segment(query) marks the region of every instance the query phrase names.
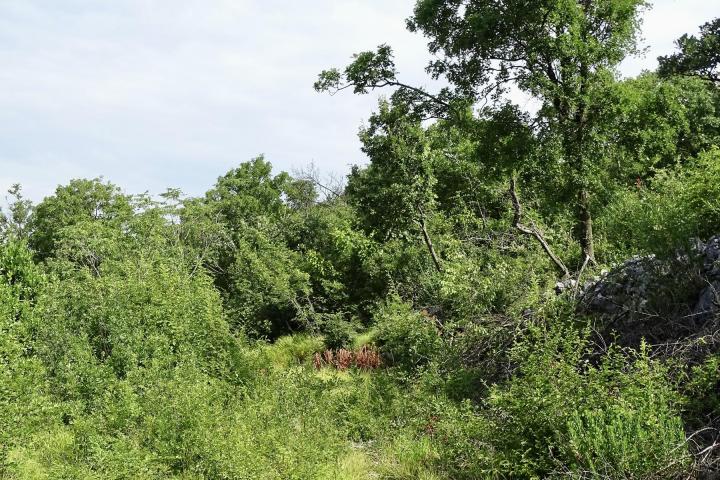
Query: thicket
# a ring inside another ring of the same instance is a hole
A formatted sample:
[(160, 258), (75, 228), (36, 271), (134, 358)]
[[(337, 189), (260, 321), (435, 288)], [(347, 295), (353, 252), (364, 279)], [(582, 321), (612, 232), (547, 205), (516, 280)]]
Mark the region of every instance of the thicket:
[[(634, 49), (642, 1), (572, 2), (449, 2), (419, 1), (408, 26), (429, 36), (431, 52), (440, 58), (429, 70), (451, 86), (431, 93), (398, 81), (389, 47), (359, 54), (347, 69), (324, 71), (316, 87), (324, 89), (396, 87), (359, 134), (370, 164), (353, 168), (345, 185), (332, 185), (313, 173), (276, 173), (262, 156), (226, 172), (202, 197), (190, 198), (173, 189), (154, 197), (130, 194), (102, 179), (73, 180), (34, 206), (13, 186), (0, 222), (0, 478), (105, 479), (109, 478), (262, 479), (702, 478), (720, 465), (718, 310), (693, 332), (695, 318), (683, 317), (685, 336), (665, 345), (650, 344), (644, 325), (678, 321), (677, 311), (693, 311), (687, 296), (662, 293), (665, 301), (621, 343), (605, 319), (577, 308), (582, 285), (631, 257), (655, 254), (658, 261), (683, 259), (692, 243), (720, 233), (720, 99), (712, 56), (705, 52), (691, 63), (692, 45), (713, 44), (715, 23), (704, 26), (702, 39), (682, 37), (678, 56), (662, 60), (660, 71), (620, 80), (612, 67)], [(513, 71), (520, 87), (541, 101), (539, 112), (526, 113), (497, 95)], [(658, 292), (685, 292), (698, 286), (698, 279), (669, 274)], [(675, 344), (693, 349), (694, 355), (678, 355)], [(492, 101), (477, 109), (480, 97)]]

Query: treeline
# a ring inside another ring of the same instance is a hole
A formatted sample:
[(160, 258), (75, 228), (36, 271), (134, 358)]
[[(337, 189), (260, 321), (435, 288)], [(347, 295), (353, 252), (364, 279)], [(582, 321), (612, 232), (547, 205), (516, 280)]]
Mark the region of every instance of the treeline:
[[(129, 194), (105, 180), (72, 180), (36, 205), (24, 199), (19, 185), (11, 189), (7, 210), (0, 217), (0, 478), (328, 478), (449, 479), (504, 478), (702, 478), (719, 468), (719, 309), (701, 321), (691, 315), (692, 289), (703, 283), (692, 260), (693, 244), (720, 233), (720, 92), (718, 85), (719, 20), (703, 25), (700, 37), (682, 36), (676, 54), (661, 59), (658, 71), (620, 80), (614, 67), (635, 50), (643, 1), (461, 2), (420, 0), (407, 26), (429, 37), (430, 74), (447, 79), (449, 87), (435, 93), (401, 82), (388, 46), (359, 54), (347, 69), (322, 72), (318, 90), (394, 88), (359, 134), (369, 165), (353, 168), (344, 185), (329, 185), (316, 173), (280, 174), (261, 156), (225, 173), (203, 197), (189, 198), (173, 188), (158, 196)], [(666, 282), (652, 307), (603, 316), (582, 309), (582, 291), (632, 256), (683, 263), (663, 270)], [(499, 95), (511, 82), (539, 100), (540, 110), (529, 114)], [(661, 343), (653, 341), (658, 324), (681, 327)]]

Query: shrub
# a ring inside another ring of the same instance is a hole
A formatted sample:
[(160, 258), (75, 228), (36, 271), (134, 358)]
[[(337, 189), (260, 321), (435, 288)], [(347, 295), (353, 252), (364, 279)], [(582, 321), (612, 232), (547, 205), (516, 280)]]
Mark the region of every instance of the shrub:
[(351, 347), (353, 338), (356, 333), (356, 328), (354, 324), (344, 318), (344, 314), (335, 313), (333, 314), (320, 314), (319, 322), (318, 326), (324, 337), (325, 345), (328, 349), (339, 349)]
[(445, 309), (456, 319), (472, 319), (491, 313), (500, 313), (519, 312), (538, 299), (543, 286), (543, 277), (550, 269), (548, 258), (524, 238), (510, 246), (512, 253), (508, 252), (499, 253), (493, 249), (480, 250), (468, 248), (447, 264), (440, 278), (437, 297)]
[(514, 351), (521, 366), (518, 374), (506, 384), (495, 387), (490, 394), (491, 411), (496, 423), (493, 444), (503, 457), (507, 475), (525, 477), (544, 477), (554, 473), (588, 474), (613, 478), (668, 478), (688, 468), (688, 457), (684, 434), (677, 408), (679, 398), (668, 383), (665, 369), (648, 358), (644, 350), (634, 355), (630, 362), (619, 350), (611, 351), (595, 366), (585, 359), (588, 344), (584, 336), (566, 329), (554, 329), (541, 336), (538, 343), (523, 343)]
[(706, 239), (715, 234), (720, 224), (720, 205), (717, 201), (720, 196), (720, 149), (716, 148), (703, 154), (691, 164), (662, 171), (653, 179), (649, 187), (639, 186), (620, 193), (603, 211), (598, 220), (599, 231), (604, 232), (605, 240), (608, 244), (603, 250), (616, 252), (616, 260), (620, 260), (628, 255), (640, 252), (649, 253), (665, 253), (682, 246), (691, 238)]
[(413, 369), (426, 364), (441, 350), (443, 343), (436, 327), (434, 319), (430, 316), (414, 311), (410, 305), (403, 302), (397, 297), (392, 297), (379, 306), (375, 313), (375, 321), (378, 332), (377, 337), (381, 352), (391, 363), (404, 369)]
[(31, 441), (32, 434), (41, 429), (51, 429), (58, 425), (63, 405), (52, 396), (46, 369), (40, 360), (28, 353), (25, 335), (26, 324), (32, 314), (32, 303), (37, 292), (41, 288), (42, 280), (39, 270), (33, 263), (29, 250), (20, 242), (0, 243), (0, 479), (4, 476), (9, 454), (16, 448)]
[(57, 279), (50, 283), (38, 300), (34, 330), (37, 340), (35, 349), (49, 366), (59, 372), (78, 363), (66, 355), (72, 344), (84, 350), (91, 363), (108, 368), (119, 378), (126, 376), (132, 369), (155, 362), (169, 365), (175, 362), (178, 355), (183, 355), (187, 361), (196, 361), (206, 372), (232, 379), (241, 372), (234, 369), (242, 366), (239, 345), (231, 335), (223, 318), (220, 300), (207, 277), (201, 275), (191, 276), (173, 266), (157, 262), (123, 260), (111, 266), (107, 264), (102, 276), (88, 275), (82, 272), (62, 280)]

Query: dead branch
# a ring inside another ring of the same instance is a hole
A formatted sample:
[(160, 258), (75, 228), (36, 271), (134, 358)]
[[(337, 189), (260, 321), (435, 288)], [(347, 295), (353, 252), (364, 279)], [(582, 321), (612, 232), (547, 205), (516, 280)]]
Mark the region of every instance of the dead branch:
[(533, 236), (540, 244), (545, 252), (566, 278), (570, 276), (570, 272), (559, 257), (555, 254), (550, 246), (545, 239), (541, 231), (533, 224), (527, 226), (521, 223), (522, 217), (522, 210), (516, 189), (516, 181), (514, 177), (510, 178), (510, 187), (509, 191), (514, 209), (513, 226), (522, 233), (528, 235)]
[(425, 216), (424, 212), (421, 206), (418, 206), (418, 210), (419, 216), (418, 223), (420, 227), (426, 245), (432, 258), (435, 267), (438, 272), (442, 272), (442, 267), (439, 258), (436, 253), (432, 240), (428, 232), (426, 227)]

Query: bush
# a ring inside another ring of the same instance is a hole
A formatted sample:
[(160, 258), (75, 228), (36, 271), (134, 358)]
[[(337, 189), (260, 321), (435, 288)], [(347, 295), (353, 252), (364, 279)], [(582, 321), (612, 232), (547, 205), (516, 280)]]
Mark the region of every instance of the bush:
[(706, 239), (718, 233), (720, 222), (720, 205), (717, 201), (720, 196), (720, 149), (716, 148), (703, 154), (692, 164), (659, 172), (648, 187), (635, 187), (618, 194), (614, 200), (604, 209), (598, 219), (599, 231), (604, 233), (607, 245), (601, 250), (615, 252), (614, 260), (622, 260), (629, 255), (640, 253), (666, 253), (683, 246), (692, 238)]
[(43, 280), (38, 268), (33, 264), (30, 252), (23, 243), (10, 242), (4, 244), (0, 243), (0, 479), (7, 465), (9, 453), (16, 447), (29, 442), (33, 432), (42, 429), (50, 429), (59, 424), (62, 403), (52, 397), (46, 369), (39, 359), (27, 354), (27, 348), (25, 331), (27, 323), (32, 314), (33, 300)]
[(441, 350), (443, 343), (436, 327), (435, 320), (429, 315), (414, 311), (410, 305), (402, 301), (397, 297), (392, 297), (379, 306), (375, 312), (375, 319), (377, 330), (377, 339), (381, 352), (390, 363), (404, 369), (411, 370), (429, 363)]
[(357, 333), (356, 325), (345, 319), (343, 314), (337, 313), (333, 314), (319, 314), (318, 328), (324, 336), (325, 346), (329, 349), (340, 349), (352, 347), (353, 339)]
[(474, 319), (490, 313), (512, 313), (519, 312), (536, 302), (539, 297), (551, 267), (546, 256), (540, 250), (523, 239), (512, 247), (512, 254), (501, 255), (495, 250), (467, 249), (447, 264), (440, 278), (437, 296), (448, 313), (458, 319)]
[(241, 349), (242, 340), (232, 336), (223, 314), (221, 300), (210, 279), (200, 271), (192, 274), (186, 266), (158, 251), (141, 251), (118, 249), (110, 252), (96, 268), (80, 268), (62, 261), (53, 264), (54, 274), (38, 296), (30, 329), (33, 352), (53, 374), (51, 379), (58, 392), (66, 398), (92, 402), (105, 388), (106, 381), (125, 378), (135, 369), (153, 366), (174, 367), (181, 357), (185, 363), (192, 363), (209, 375), (239, 384), (248, 374)]
[(586, 359), (588, 344), (584, 336), (566, 329), (553, 329), (540, 337), (538, 343), (525, 343), (518, 346), (514, 354), (521, 365), (519, 373), (509, 383), (495, 387), (490, 394), (491, 413), (495, 421), (494, 446), (504, 459), (498, 465), (505, 465), (505, 475), (524, 477), (545, 477), (554, 473), (571, 473), (576, 476), (587, 475), (614, 478), (669, 478), (688, 469), (689, 461), (683, 428), (677, 409), (679, 398), (668, 383), (664, 368), (649, 359), (645, 351), (635, 354), (630, 362), (619, 350), (611, 351), (595, 366)]

